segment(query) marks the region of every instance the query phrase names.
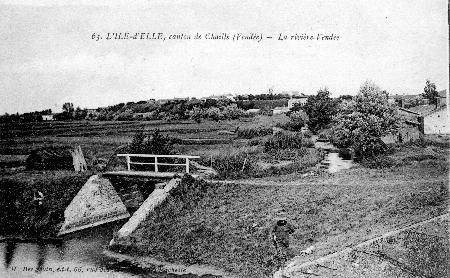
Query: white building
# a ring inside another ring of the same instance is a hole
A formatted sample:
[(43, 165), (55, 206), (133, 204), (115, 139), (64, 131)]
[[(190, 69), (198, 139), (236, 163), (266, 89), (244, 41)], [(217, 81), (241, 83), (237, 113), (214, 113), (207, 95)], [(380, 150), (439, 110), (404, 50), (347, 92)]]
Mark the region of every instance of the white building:
[(427, 114), (423, 115), (423, 130), (424, 134), (450, 134), (449, 123), (449, 112), (447, 108), (447, 106), (442, 106), (437, 109)]
[(53, 115), (51, 114), (47, 115), (40, 115), (42, 116), (42, 120), (45, 121), (53, 121), (54, 119)]
[(308, 97), (306, 95), (302, 95), (302, 96), (296, 98), (292, 98), (288, 100), (288, 108), (291, 109), (295, 104), (300, 103), (302, 105), (306, 104)]

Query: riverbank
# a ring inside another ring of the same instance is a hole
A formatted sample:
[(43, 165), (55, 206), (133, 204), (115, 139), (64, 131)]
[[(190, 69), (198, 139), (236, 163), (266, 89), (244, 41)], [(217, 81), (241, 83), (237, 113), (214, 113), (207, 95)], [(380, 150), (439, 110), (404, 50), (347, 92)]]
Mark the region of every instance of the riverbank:
[[(425, 220), (403, 228), (394, 230), (380, 236), (328, 255), (305, 263), (300, 263), (296, 261), (305, 261), (300, 257), (294, 258), (283, 271), (283, 275), (292, 278), (298, 278), (305, 277), (305, 272), (312, 276), (349, 278), (356, 277), (383, 277), (387, 278), (400, 277), (431, 277), (440, 278), (449, 277), (450, 271), (448, 264), (450, 257), (450, 244), (448, 235), (450, 218), (448, 213), (440, 216)], [(279, 270), (273, 277), (280, 278), (282, 274)]]
[(188, 265), (198, 264), (213, 266), (241, 277), (270, 277), (278, 267), (274, 257), (275, 251), (269, 238), (269, 233), (273, 224), (276, 210), (282, 208), (286, 211), (290, 222), (298, 227), (291, 240), (292, 256), (298, 255), (306, 248), (314, 244), (316, 250), (309, 256), (305, 256), (305, 260), (325, 255), (339, 250), (344, 246), (355, 244), (396, 228), (439, 215), (446, 211), (448, 204), (448, 146), (433, 143), (426, 145), (405, 145), (396, 147), (383, 161), (390, 161), (371, 168), (360, 166), (333, 174), (322, 173), (317, 176), (303, 177), (298, 174), (247, 180), (240, 180), (230, 184), (211, 183), (206, 186), (206, 190), (196, 202), (165, 218), (144, 222), (128, 240), (125, 252), (131, 255), (152, 257), (157, 260)]
[(232, 278), (237, 277), (218, 269), (210, 266), (202, 265), (191, 265), (187, 266), (179, 264), (171, 263), (160, 261), (150, 257), (140, 256), (133, 256), (110, 251), (111, 250), (105, 250), (103, 253), (105, 256), (118, 262), (119, 263), (125, 263), (128, 265), (132, 265), (137, 268), (144, 270), (142, 271), (148, 270), (152, 272), (163, 273), (178, 275), (193, 275), (201, 277), (205, 275), (212, 278), (215, 277)]
[[(27, 171), (15, 173), (16, 172), (3, 173), (0, 179), (0, 205), (3, 209), (0, 213), (0, 235), (4, 236), (8, 235), (27, 238), (46, 237), (51, 237), (56, 236), (56, 228), (64, 219), (64, 210), (72, 200), (79, 190), (93, 173), (90, 172), (78, 173), (71, 171)], [(33, 202), (34, 195), (33, 190), (41, 192), (44, 197), (42, 205), (38, 209), (35, 202)]]

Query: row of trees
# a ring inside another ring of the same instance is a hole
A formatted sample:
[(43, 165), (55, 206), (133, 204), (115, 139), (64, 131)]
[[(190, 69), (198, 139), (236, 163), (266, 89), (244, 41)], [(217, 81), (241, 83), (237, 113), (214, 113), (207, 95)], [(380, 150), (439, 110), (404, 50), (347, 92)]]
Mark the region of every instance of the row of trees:
[(5, 113), (4, 115), (0, 115), (0, 122), (5, 123), (22, 121), (29, 122), (35, 122), (42, 121), (42, 117), (43, 115), (47, 115), (52, 113), (52, 109), (46, 109), (46, 110), (30, 112), (22, 114), (17, 113), (15, 114), (11, 114)]

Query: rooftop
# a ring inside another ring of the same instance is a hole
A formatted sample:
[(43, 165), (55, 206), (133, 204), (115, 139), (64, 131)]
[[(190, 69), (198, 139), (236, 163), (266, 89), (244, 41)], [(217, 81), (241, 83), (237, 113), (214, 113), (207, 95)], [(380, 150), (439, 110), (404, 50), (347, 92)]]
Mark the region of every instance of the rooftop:
[(417, 106), (409, 108), (409, 111), (420, 114), (421, 116), (425, 116), (437, 111), (439, 111), (446, 108), (446, 105), (441, 106), (436, 109), (436, 105), (421, 105)]

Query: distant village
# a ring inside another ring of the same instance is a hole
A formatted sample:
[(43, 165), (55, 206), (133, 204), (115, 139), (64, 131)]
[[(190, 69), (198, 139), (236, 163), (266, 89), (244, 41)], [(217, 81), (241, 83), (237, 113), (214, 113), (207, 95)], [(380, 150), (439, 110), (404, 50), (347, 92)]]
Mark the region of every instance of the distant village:
[[(236, 95), (232, 94), (212, 95), (208, 97), (194, 98), (151, 99), (142, 101), (122, 103), (106, 107), (100, 107), (93, 109), (74, 107), (73, 103), (64, 103), (62, 113), (52, 113), (51, 109), (20, 114), (5, 114), (0, 117), (1, 123), (24, 122), (61, 121), (83, 120), (88, 121), (123, 121), (146, 120), (199, 120), (203, 119), (218, 120), (234, 119), (254, 116), (259, 114), (266, 115), (288, 114), (294, 106), (301, 106), (306, 104), (309, 96), (297, 91), (284, 91), (280, 93), (273, 93), (271, 88), (266, 94), (248, 94)], [(397, 106), (398, 112), (403, 121), (402, 136), (405, 141), (413, 140), (419, 133), (426, 134), (449, 134), (449, 129), (447, 116), (448, 98), (446, 89), (437, 92), (436, 101), (430, 101), (421, 94), (413, 95), (389, 95), (388, 100), (390, 104)], [(342, 95), (335, 100), (341, 101), (352, 100), (351, 95)], [(386, 141), (391, 141), (387, 137)]]

